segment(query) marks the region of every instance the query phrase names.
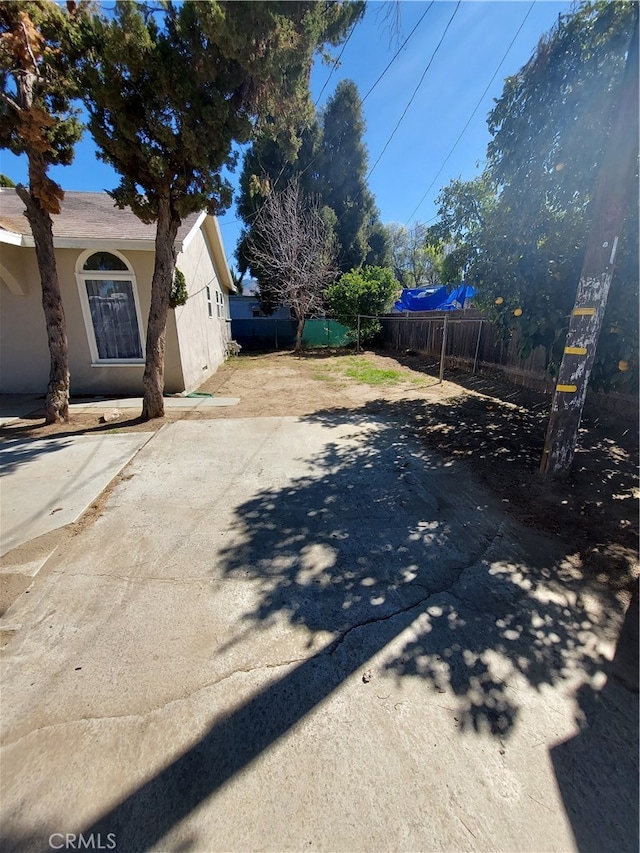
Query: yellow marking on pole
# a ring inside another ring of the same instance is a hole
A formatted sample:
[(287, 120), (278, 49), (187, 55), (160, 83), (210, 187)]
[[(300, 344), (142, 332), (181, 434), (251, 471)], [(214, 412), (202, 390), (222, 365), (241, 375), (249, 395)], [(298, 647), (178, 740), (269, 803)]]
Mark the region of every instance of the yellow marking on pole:
[(587, 348), (583, 347), (574, 347), (568, 346), (570, 347), (565, 347), (564, 351), (566, 354), (583, 355), (587, 355)]
[(556, 392), (565, 392), (572, 393), (577, 391), (577, 386), (572, 384), (564, 385), (559, 383), (556, 387)]
[(572, 312), (573, 316), (594, 316), (596, 313), (596, 308), (575, 308)]

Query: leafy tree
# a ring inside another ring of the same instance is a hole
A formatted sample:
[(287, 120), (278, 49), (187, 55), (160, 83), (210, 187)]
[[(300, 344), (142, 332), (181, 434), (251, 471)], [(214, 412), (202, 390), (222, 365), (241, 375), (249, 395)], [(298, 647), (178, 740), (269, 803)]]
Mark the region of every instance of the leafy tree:
[[(545, 346), (549, 372), (554, 374), (559, 365), (591, 223), (589, 205), (610, 128), (638, 4), (600, 3), (583, 5), (560, 21), (540, 42), (531, 60), (515, 76), (506, 79), (503, 93), (487, 119), (493, 138), (489, 145), (487, 169), (472, 182), (453, 181), (439, 194), (439, 234), (454, 245), (450, 264), (458, 263), (477, 288), (477, 299), (506, 337), (517, 327), (522, 355), (526, 357), (533, 347)], [(592, 380), (595, 385), (614, 387), (635, 384), (634, 371), (625, 369), (637, 365), (638, 319), (638, 185), (630, 189), (630, 200)], [(629, 119), (638, 127), (637, 113)]]
[(336, 274), (333, 236), (327, 227), (317, 207), (304, 198), (298, 181), (293, 180), (282, 191), (273, 191), (268, 195), (247, 241), (246, 250), (249, 262), (264, 271), (269, 281), (270, 291), (277, 303), (291, 308), (298, 322), (296, 337), (295, 351), (300, 353), (305, 320), (308, 316), (323, 313), (323, 293)]
[(380, 330), (380, 323), (375, 318), (388, 310), (399, 293), (401, 286), (394, 276), (392, 268), (373, 267), (365, 266), (364, 268), (345, 273), (327, 289), (326, 298), (332, 315), (354, 333), (358, 327), (358, 318), (360, 314), (360, 336), (362, 341), (370, 341)]
[[(336, 236), (338, 243), (338, 263), (341, 270), (346, 271), (360, 266), (369, 257), (374, 257), (369, 240), (379, 220), (374, 198), (366, 182), (368, 166), (367, 152), (362, 138), (365, 128), (361, 102), (356, 84), (349, 80), (344, 80), (339, 83), (333, 96), (327, 103), (322, 118), (322, 155), (318, 170), (322, 203), (334, 211), (337, 217)], [(380, 246), (382, 253), (376, 260), (384, 259), (384, 246)]]
[(50, 357), (50, 371), (45, 406), (46, 424), (69, 419), (69, 369), (66, 324), (54, 252), (52, 216), (60, 213), (63, 190), (46, 174), (51, 165), (67, 165), (72, 162), (75, 144), (81, 136), (82, 128), (72, 107), (72, 100), (77, 94), (70, 58), (82, 16), (82, 8), (72, 5), (68, 14), (51, 0), (36, 2), (5, 2), (0, 5), (0, 147), (9, 149), (14, 154), (25, 154), (28, 162), (28, 186), (18, 184), (16, 191), (26, 208), (26, 214), (33, 234), (42, 290), (42, 298)]
[(11, 188), (15, 188), (16, 186), (15, 182), (13, 181), (7, 176), (3, 174), (0, 174), (0, 187)]
[(155, 263), (147, 331), (143, 419), (163, 416), (164, 357), (166, 324), (175, 266), (174, 240), (183, 217), (203, 209), (215, 214), (230, 206), (231, 186), (221, 175), (222, 168), (235, 166), (234, 143), (246, 143), (257, 129), (267, 132), (292, 154), (298, 146), (295, 129), (313, 116), (307, 81), (314, 52), (325, 43), (338, 44), (351, 24), (363, 13), (363, 3), (327, 5), (323, 2), (215, 2), (211, 1), (150, 7), (118, 1), (111, 17), (93, 16), (92, 46), (84, 65), (85, 101), (90, 117), (90, 128), (103, 156), (121, 175), (120, 185), (111, 193), (119, 206), (129, 206), (143, 221), (156, 223)]
[(459, 179), (451, 180), (447, 186), (442, 189), (437, 199), (439, 220), (430, 230), (436, 239), (447, 246), (441, 265), (442, 282), (448, 284), (459, 282), (478, 259), (482, 250), (483, 238), (496, 202), (496, 191), (492, 185), (489, 173), (485, 172), (474, 179), (466, 182)]
[[(482, 227), (481, 249), (474, 263), (474, 273), (484, 302), (492, 304), (503, 325), (519, 326), (524, 355), (537, 344), (546, 346), (552, 373), (560, 361), (569, 316), (574, 300), (586, 243), (591, 226), (590, 202), (610, 130), (638, 4), (600, 2), (581, 6), (571, 14), (561, 17), (555, 27), (541, 40), (533, 57), (516, 75), (507, 79), (503, 93), (487, 119), (493, 138), (488, 147), (488, 172), (498, 195), (495, 208)], [(618, 386), (634, 381), (632, 372), (619, 371), (619, 363), (637, 366), (638, 318), (637, 306), (638, 294), (638, 184), (632, 188), (616, 274), (610, 294), (605, 328), (616, 330), (602, 336), (592, 379), (597, 383)], [(628, 116), (638, 132), (638, 114)]]
[(396, 223), (390, 223), (387, 227), (390, 243), (390, 252), (394, 274), (403, 287), (408, 288), (421, 287), (441, 283), (441, 268), (444, 250), (442, 241), (436, 239), (427, 226), (421, 223), (415, 223), (409, 227)]

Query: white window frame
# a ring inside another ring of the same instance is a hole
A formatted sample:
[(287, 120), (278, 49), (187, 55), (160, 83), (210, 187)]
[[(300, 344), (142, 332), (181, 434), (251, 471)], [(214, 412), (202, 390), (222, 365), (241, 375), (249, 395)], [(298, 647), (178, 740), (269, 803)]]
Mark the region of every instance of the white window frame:
[(211, 285), (207, 284), (205, 287), (205, 295), (207, 307), (207, 312), (209, 320), (214, 317), (213, 304), (211, 294)]
[[(85, 326), (90, 350), (92, 366), (135, 366), (145, 364), (144, 354), (145, 350), (144, 331), (138, 293), (136, 277), (132, 266), (124, 255), (120, 252), (111, 248), (104, 250), (95, 248), (82, 252), (76, 263), (76, 279)], [(141, 349), (143, 357), (139, 358), (119, 359), (101, 359), (99, 354), (86, 286), (86, 280), (105, 280), (130, 282), (132, 289)], [(84, 270), (83, 266), (90, 256), (99, 252), (106, 252), (113, 255), (123, 262), (127, 266), (127, 271), (106, 271)]]

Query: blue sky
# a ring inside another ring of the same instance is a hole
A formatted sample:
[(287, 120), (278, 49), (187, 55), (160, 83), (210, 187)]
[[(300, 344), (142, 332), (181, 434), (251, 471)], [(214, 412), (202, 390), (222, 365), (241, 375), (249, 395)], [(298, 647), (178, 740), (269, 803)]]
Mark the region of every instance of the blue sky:
[[(368, 178), (383, 222), (427, 222), (435, 216), (435, 200), (440, 189), (452, 178), (470, 179), (480, 170), (489, 138), (486, 123), (487, 114), (502, 91), (504, 78), (516, 72), (529, 59), (540, 37), (572, 4), (565, 2), (493, 0), (464, 0), (460, 3), (438, 0), (432, 4), (418, 0), (399, 2), (401, 33), (394, 38), (383, 16), (389, 5), (370, 0), (364, 19), (356, 27), (343, 52), (337, 70), (317, 60), (310, 79), (314, 101), (331, 75), (318, 103), (320, 109), (341, 79), (353, 79), (363, 98), (424, 14), (422, 21), (402, 51), (363, 104), (366, 127), (365, 139), (371, 168), (387, 143), (388, 147)], [(91, 138), (85, 133), (72, 166), (52, 170), (52, 175), (65, 189), (95, 191), (114, 188), (119, 181), (111, 168), (97, 160)], [(219, 219), (228, 260), (234, 264), (233, 254), (241, 226), (233, 207)], [(25, 163), (4, 151), (0, 153), (0, 170), (16, 181), (26, 179)], [(423, 74), (424, 78), (390, 143), (391, 134), (411, 99)], [(455, 144), (468, 121), (469, 125), (454, 150)]]

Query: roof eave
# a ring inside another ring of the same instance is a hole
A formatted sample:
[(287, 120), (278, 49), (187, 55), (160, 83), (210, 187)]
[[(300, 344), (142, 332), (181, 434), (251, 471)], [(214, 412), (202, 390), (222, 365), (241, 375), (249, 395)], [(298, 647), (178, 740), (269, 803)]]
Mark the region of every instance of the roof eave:
[(225, 256), (221, 233), (217, 217), (208, 214), (204, 220), (204, 225), (210, 244), (213, 253), (213, 257), (219, 282), (232, 293), (236, 292), (228, 263)]
[(26, 245), (24, 241), (25, 235), (4, 229), (5, 228), (0, 228), (0, 242), (12, 245)]
[[(143, 238), (90, 238), (54, 236), (54, 249), (112, 249), (146, 251), (155, 251), (155, 239)], [(22, 234), (0, 229), (0, 242), (17, 246), (35, 248), (35, 242), (32, 234)]]

